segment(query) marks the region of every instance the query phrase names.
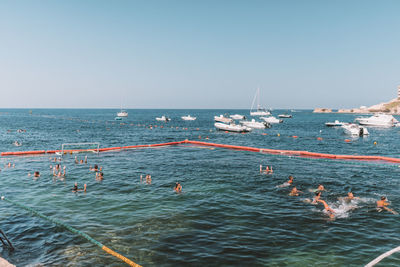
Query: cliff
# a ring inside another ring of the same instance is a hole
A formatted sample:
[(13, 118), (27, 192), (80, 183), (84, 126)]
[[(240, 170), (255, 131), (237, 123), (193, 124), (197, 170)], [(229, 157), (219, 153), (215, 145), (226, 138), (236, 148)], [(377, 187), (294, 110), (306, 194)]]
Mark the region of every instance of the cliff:
[(374, 113), (378, 112), (391, 114), (400, 115), (400, 99), (396, 98), (388, 102), (381, 103), (368, 107), (364, 107), (349, 109), (342, 109), (338, 110), (338, 113)]

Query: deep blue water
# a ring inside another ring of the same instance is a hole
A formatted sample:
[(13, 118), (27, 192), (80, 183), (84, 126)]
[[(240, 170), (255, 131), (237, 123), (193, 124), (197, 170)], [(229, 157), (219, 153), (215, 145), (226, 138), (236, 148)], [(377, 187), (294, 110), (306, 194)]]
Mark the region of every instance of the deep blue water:
[[(48, 155), (31, 157), (1, 157), (0, 194), (77, 228), (143, 266), (200, 266), (228, 266), (233, 265), (256, 266), (362, 266), (384, 252), (400, 245), (400, 221), (398, 215), (374, 211), (375, 201), (382, 195), (387, 196), (394, 210), (400, 211), (399, 180), (399, 168), (395, 164), (309, 159), (184, 145), (169, 147), (82, 154), (77, 155), (79, 159), (88, 156), (88, 164), (74, 164), (74, 155), (65, 155), (61, 164), (67, 166), (67, 177), (63, 180), (53, 178), (50, 168), (51, 162)], [(227, 113), (248, 115), (248, 110), (128, 110), (130, 116), (122, 121), (114, 121), (117, 110), (66, 110), (60, 109), (26, 110), (4, 110), (0, 111), (0, 151), (61, 149), (61, 143), (100, 142), (101, 147), (159, 143), (189, 139), (228, 144), (340, 154), (380, 155), (400, 157), (400, 128), (369, 128), (370, 137), (349, 139), (340, 129), (324, 127), (326, 121), (353, 121), (356, 115), (344, 114), (314, 114), (310, 111), (292, 112), (293, 118), (271, 128), (246, 134), (236, 134), (215, 131), (212, 116)], [(16, 249), (13, 253), (0, 247), (1, 256), (18, 266), (124, 266), (123, 262), (107, 254), (86, 240), (4, 201), (0, 205), (1, 229), (6, 233)], [(321, 183), (327, 190), (322, 197), (337, 213), (333, 221), (322, 211), (324, 207), (311, 205), (305, 201), (314, 195), (309, 191)], [(290, 175), (294, 175), (297, 188), (305, 192), (298, 197), (288, 197), (289, 187), (279, 187)], [(104, 170), (104, 181), (96, 181), (94, 173), (89, 171), (89, 165), (101, 165)], [(400, 266), (400, 256), (395, 254), (381, 262), (380, 266)], [(339, 201), (350, 189), (361, 199), (350, 204)], [(274, 166), (275, 173), (271, 175), (260, 175), (259, 164)], [(152, 174), (152, 185), (140, 184), (139, 174)], [(89, 191), (77, 193), (70, 192), (75, 181), (81, 188), (85, 182)], [(169, 115), (173, 120), (168, 123), (155, 122), (155, 116)], [(172, 189), (177, 180), (183, 185), (183, 193), (177, 195)], [(181, 121), (180, 116), (188, 114), (199, 117), (193, 122)], [(35, 180), (27, 174), (37, 170), (42, 176)], [(4, 167), (7, 162), (15, 163), (15, 168)], [(22, 143), (21, 147), (13, 146), (15, 139)], [(285, 112), (277, 109), (274, 115)], [(27, 129), (19, 134), (16, 129)]]

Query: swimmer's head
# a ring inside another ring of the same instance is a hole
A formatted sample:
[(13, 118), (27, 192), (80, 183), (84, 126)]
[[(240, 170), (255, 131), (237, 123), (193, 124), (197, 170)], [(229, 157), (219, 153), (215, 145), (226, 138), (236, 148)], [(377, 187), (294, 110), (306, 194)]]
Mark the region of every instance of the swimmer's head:
[(293, 180), (293, 176), (290, 175), (288, 178), (290, 179), (288, 180)]
[(94, 166), (94, 169), (98, 169), (98, 165), (96, 163)]
[(321, 195), (322, 192), (320, 191), (316, 191), (315, 194), (317, 196)]
[(387, 198), (385, 196), (381, 196), (381, 200), (385, 200)]

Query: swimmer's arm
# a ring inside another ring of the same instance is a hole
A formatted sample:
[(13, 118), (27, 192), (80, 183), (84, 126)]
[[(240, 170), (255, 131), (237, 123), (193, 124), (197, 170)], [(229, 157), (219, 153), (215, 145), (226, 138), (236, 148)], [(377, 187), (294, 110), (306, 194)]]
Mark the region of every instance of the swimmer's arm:
[(385, 207), (381, 207), (384, 209), (396, 215), (397, 214), (399, 213), (395, 211), (394, 210), (384, 206)]

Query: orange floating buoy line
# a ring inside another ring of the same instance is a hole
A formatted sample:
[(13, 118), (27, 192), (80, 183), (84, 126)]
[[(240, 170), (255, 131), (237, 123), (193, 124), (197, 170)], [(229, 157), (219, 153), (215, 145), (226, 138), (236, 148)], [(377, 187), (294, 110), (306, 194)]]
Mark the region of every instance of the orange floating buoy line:
[[(204, 146), (224, 148), (238, 150), (254, 152), (295, 156), (313, 158), (318, 158), (347, 160), (370, 161), (381, 161), (393, 163), (400, 163), (400, 158), (387, 157), (383, 156), (353, 155), (340, 155), (305, 151), (295, 150), (284, 150), (252, 147), (231, 145), (214, 143), (199, 141), (184, 140), (184, 141), (169, 142), (165, 143), (142, 145), (123, 146), (119, 147), (99, 148), (98, 152), (119, 151), (130, 149), (150, 148), (186, 144), (190, 144)], [(36, 151), (27, 151), (5, 152), (0, 153), (1, 156), (27, 156), (34, 155), (53, 154), (62, 151), (60, 150), (40, 150)], [(75, 150), (68, 150), (67, 153), (81, 152), (85, 152), (86, 150), (79, 149)]]

